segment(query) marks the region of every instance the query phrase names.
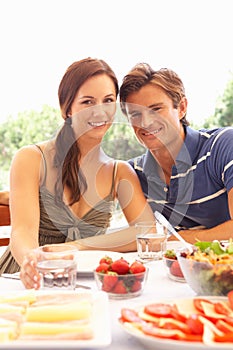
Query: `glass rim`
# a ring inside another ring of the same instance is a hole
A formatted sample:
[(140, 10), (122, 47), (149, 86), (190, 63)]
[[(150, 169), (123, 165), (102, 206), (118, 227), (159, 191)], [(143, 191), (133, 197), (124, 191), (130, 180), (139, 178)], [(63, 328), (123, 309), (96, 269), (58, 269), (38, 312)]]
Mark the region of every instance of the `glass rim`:
[(156, 220), (154, 221), (143, 221), (135, 223), (135, 227), (145, 227), (143, 226), (147, 227), (156, 226), (158, 224), (161, 226), (165, 226), (158, 221)]

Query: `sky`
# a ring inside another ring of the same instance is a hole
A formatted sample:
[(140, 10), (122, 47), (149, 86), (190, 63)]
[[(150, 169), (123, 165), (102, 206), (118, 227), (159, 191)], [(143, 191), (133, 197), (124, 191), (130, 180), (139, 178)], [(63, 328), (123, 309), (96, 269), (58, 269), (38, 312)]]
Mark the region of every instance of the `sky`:
[(66, 69), (72, 62), (87, 57), (103, 58), (113, 69), (117, 75), (120, 83), (123, 77), (137, 62), (148, 62), (155, 70), (164, 67), (173, 69), (181, 78), (185, 86), (188, 100), (188, 119), (198, 124), (214, 113), (217, 99), (222, 95), (228, 81), (232, 79), (233, 67), (233, 51), (232, 40), (233, 26), (231, 5), (233, 0), (86, 0), (0, 0), (0, 44), (1, 48), (0, 59), (0, 122), (5, 120), (6, 116), (29, 110), (40, 110), (45, 103), (58, 109), (57, 91), (59, 83)]

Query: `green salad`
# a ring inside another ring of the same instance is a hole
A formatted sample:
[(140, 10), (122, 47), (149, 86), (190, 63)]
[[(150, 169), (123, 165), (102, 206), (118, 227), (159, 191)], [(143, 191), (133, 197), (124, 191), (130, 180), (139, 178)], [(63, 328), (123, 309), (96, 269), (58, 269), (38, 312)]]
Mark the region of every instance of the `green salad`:
[(227, 295), (228, 291), (233, 290), (233, 242), (231, 238), (229, 241), (215, 241), (209, 242), (203, 241), (199, 241), (194, 244), (194, 248), (192, 253), (181, 253), (181, 257), (186, 258), (186, 263), (180, 265), (186, 270), (186, 275), (189, 281), (190, 286), (200, 295)]

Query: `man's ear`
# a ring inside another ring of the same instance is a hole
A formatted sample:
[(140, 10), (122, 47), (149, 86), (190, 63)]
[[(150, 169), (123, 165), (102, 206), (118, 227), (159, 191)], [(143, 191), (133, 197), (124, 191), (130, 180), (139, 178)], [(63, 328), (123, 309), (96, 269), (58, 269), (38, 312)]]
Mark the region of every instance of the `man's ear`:
[(178, 110), (179, 108), (179, 119), (183, 119), (181, 118), (185, 117), (187, 110), (188, 102), (186, 97), (183, 97), (180, 102), (179, 105)]

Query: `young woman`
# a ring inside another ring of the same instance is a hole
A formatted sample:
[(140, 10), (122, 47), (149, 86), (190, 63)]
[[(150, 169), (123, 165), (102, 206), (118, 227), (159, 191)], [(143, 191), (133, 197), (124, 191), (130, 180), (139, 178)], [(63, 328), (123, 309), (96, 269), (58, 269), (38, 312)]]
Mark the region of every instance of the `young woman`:
[[(78, 249), (99, 249), (124, 251), (135, 249), (135, 231), (133, 227), (136, 222), (144, 220), (153, 220), (154, 216), (143, 195), (137, 175), (128, 163), (123, 161), (116, 161), (105, 154), (101, 147), (101, 140), (111, 125), (116, 108), (116, 101), (118, 93), (118, 82), (111, 68), (102, 60), (88, 58), (71, 64), (65, 73), (60, 83), (58, 93), (61, 113), (64, 120), (64, 124), (55, 139), (24, 147), (17, 152), (12, 162), (10, 180), (10, 203), (12, 228), (10, 246), (1, 259), (1, 272), (14, 272), (20, 270), (21, 279), (27, 288), (39, 288), (39, 276), (35, 266), (35, 258), (31, 251), (40, 245), (56, 243), (74, 242)], [(125, 216), (131, 228), (103, 236), (109, 225), (114, 201), (117, 197)]]

